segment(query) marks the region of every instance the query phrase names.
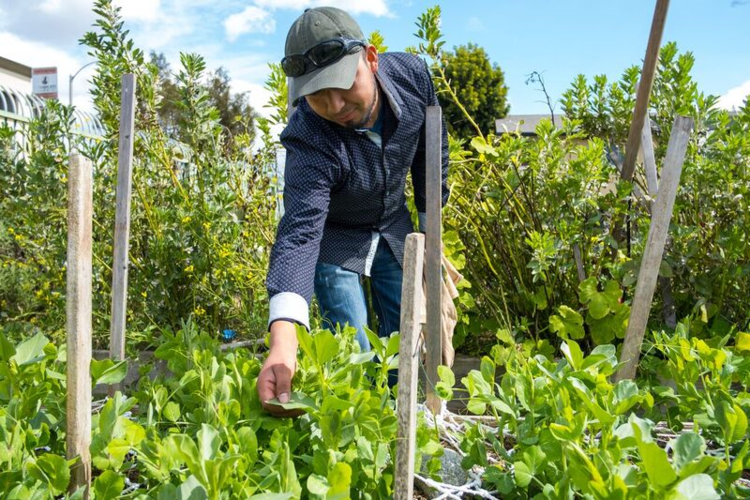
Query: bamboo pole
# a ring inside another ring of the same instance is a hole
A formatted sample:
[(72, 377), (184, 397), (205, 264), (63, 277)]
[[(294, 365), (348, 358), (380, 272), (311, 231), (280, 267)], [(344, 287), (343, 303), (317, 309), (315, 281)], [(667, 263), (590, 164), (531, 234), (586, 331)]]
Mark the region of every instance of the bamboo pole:
[(413, 233), (406, 238), (404, 257), (400, 330), (399, 379), (397, 401), (397, 412), (398, 426), (394, 497), (398, 500), (410, 500), (413, 496), (416, 437), (418, 358), (417, 340), (419, 336), (420, 328), (419, 314), (422, 296), (422, 286), (425, 242), (423, 234)]
[(669, 0), (657, 0), (654, 12), (650, 34), (648, 42), (639, 85), (637, 91), (635, 107), (626, 145), (625, 156), (621, 173), (622, 179), (629, 181), (633, 177), (644, 121), (648, 108), (648, 104), (659, 55), (661, 41), (669, 5)]
[[(121, 81), (121, 108), (119, 133), (118, 172), (116, 191), (116, 203), (112, 290), (110, 340), (110, 357), (115, 361), (125, 359), (125, 348), (126, 326), (129, 240), (133, 153), (136, 80), (134, 74), (123, 74)], [(109, 390), (111, 397), (118, 388), (114, 384)]]
[(442, 122), (441, 107), (429, 105), (426, 109), (426, 125), (425, 129), (426, 151), (426, 246), (425, 261), (426, 283), (426, 328), (425, 332), (426, 352), (426, 400), (428, 408), (434, 413), (439, 413), (441, 402), (435, 391), (435, 385), (438, 380), (437, 367), (442, 363), (442, 316), (441, 312), (442, 292), (442, 263), (441, 259), (442, 243), (441, 209), (442, 205)]
[(92, 347), (92, 233), (93, 218), (92, 165), (89, 159), (75, 153), (71, 155), (68, 177), (68, 237), (67, 260), (66, 320), (67, 346), (67, 459), (76, 459), (71, 468), (71, 492), (85, 485), (84, 497), (88, 498), (91, 480), (91, 461), (89, 448), (91, 441), (91, 384), (90, 367)]
[(640, 268), (628, 326), (620, 360), (623, 365), (616, 375), (616, 380), (633, 379), (638, 365), (641, 346), (643, 341), (667, 236), (682, 168), (693, 123), (692, 118), (677, 116), (674, 122), (662, 171), (662, 176), (657, 197), (654, 203), (651, 224), (645, 249)]

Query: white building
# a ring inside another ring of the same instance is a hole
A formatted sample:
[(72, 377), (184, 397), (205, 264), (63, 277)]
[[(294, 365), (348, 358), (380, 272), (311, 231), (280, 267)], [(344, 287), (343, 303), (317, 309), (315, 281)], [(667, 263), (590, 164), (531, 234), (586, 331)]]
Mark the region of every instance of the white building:
[(0, 56), (0, 85), (8, 89), (21, 93), (30, 94), (32, 89), (31, 80), (32, 68)]
[[(0, 56), (0, 125), (6, 125), (17, 131), (21, 130), (31, 119), (39, 117), (45, 105), (44, 99), (32, 94), (32, 68)], [(97, 117), (92, 114), (75, 110), (74, 115), (73, 133), (96, 139), (102, 136), (102, 127)]]

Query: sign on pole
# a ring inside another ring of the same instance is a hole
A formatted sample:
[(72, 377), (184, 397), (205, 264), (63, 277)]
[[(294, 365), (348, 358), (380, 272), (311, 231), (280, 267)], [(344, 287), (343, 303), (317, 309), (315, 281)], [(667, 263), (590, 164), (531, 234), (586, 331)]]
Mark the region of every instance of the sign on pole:
[(32, 93), (37, 96), (47, 99), (58, 99), (57, 67), (48, 67), (44, 68), (32, 68)]

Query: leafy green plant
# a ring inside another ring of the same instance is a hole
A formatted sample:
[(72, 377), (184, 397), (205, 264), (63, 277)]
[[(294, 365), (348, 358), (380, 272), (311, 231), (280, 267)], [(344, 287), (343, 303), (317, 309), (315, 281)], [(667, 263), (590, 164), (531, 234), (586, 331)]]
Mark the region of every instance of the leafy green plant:
[[(637, 416), (645, 412), (658, 419), (664, 391), (653, 393), (628, 380), (613, 383), (608, 380), (618, 367), (614, 345), (599, 345), (586, 356), (575, 341), (569, 339), (562, 344), (562, 359), (554, 361), (542, 355), (529, 357), (515, 347), (506, 335), (498, 335), (502, 342), (493, 348), (492, 357), (483, 357), (480, 370), (473, 371), (462, 381), (468, 392), (467, 408), (471, 413), (494, 416), (495, 423), (489, 427), (484, 419), (466, 426), (462, 439), (465, 468), (477, 464), (485, 467), (484, 479), (506, 498), (690, 498), (698, 494), (703, 498), (719, 498), (719, 492), (730, 498), (743, 498), (749, 491), (738, 483), (749, 446), (740, 412), (743, 398), (727, 397), (721, 411), (727, 412), (712, 422), (722, 436), (730, 432), (733, 444), (739, 441), (733, 455), (726, 451), (724, 457), (707, 451), (710, 436), (687, 430), (666, 441), (657, 435), (654, 421)], [(455, 392), (452, 377), (443, 370), (440, 394), (450, 399)], [(497, 368), (504, 365), (505, 372), (497, 382)], [(690, 360), (691, 370), (700, 370), (700, 364)]]

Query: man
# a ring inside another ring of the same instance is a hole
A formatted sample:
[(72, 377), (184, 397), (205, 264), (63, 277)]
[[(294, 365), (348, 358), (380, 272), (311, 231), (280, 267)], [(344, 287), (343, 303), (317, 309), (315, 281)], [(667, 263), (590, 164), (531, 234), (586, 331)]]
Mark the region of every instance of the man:
[[(258, 377), (258, 393), (265, 408), (274, 415), (290, 414), (267, 400), (277, 397), (280, 402), (288, 402), (297, 354), (296, 323), (309, 328), (309, 303), (314, 290), (326, 326), (349, 324), (357, 329), (357, 339), (364, 352), (370, 348), (364, 329), (367, 324), (367, 308), (360, 278), (370, 276), (374, 308), (379, 321), (379, 335), (385, 336), (399, 329), (403, 254), (406, 235), (413, 231), (404, 192), (407, 173), (411, 171), (421, 226), (425, 209), (425, 107), (438, 103), (426, 63), (416, 56), (400, 53), (378, 54), (376, 47), (368, 44), (358, 24), (344, 11), (330, 7), (307, 9), (293, 24), (288, 33), (282, 67), (290, 80), (290, 98), (297, 107), (280, 139), (287, 152), (284, 196), (285, 210), (271, 255), (267, 283), (270, 299), (270, 352)], [(443, 203), (447, 202), (447, 137), (443, 138)]]

